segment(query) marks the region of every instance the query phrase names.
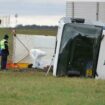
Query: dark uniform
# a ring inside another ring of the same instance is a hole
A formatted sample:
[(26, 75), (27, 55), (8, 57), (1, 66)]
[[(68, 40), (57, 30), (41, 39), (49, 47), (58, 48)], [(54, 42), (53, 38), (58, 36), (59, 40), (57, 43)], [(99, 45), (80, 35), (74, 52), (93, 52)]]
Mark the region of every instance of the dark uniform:
[(8, 35), (5, 35), (3, 41), (2, 39), (0, 43), (1, 49), (1, 69), (6, 69), (7, 60), (8, 54), (9, 56), (8, 43), (8, 37), (9, 39)]

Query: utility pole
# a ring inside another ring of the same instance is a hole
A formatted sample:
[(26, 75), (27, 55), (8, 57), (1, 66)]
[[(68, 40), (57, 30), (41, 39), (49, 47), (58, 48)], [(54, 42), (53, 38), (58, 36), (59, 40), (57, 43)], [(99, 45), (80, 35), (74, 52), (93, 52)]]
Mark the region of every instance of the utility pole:
[(100, 5), (98, 1), (96, 4), (97, 5), (96, 8), (96, 21), (99, 21), (99, 7)]
[(18, 14), (15, 14), (15, 20), (16, 18), (15, 23), (16, 21), (15, 26), (17, 26), (17, 24), (18, 20), (17, 22)]

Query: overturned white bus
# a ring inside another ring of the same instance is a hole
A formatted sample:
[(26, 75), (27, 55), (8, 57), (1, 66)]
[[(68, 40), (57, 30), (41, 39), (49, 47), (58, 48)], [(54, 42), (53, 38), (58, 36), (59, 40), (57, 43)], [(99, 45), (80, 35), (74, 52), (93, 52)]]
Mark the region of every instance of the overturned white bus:
[(83, 19), (76, 19), (66, 18), (62, 18), (59, 23), (58, 30), (57, 38), (56, 41), (57, 41), (55, 55), (54, 63), (53, 74), (55, 76), (61, 76), (65, 75), (72, 76), (94, 77), (105, 78), (105, 49), (104, 51), (105, 40), (103, 36), (105, 35), (104, 26), (105, 25), (99, 22), (90, 22)]

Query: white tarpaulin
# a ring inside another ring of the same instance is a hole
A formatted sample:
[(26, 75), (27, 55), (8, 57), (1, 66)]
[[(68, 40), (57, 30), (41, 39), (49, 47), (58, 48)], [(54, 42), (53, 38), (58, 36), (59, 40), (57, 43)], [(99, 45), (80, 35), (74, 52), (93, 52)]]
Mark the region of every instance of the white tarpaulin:
[(54, 54), (55, 46), (56, 37), (55, 36), (51, 36), (37, 35), (29, 35), (17, 34), (16, 37), (14, 35), (13, 42), (13, 47), (14, 45), (13, 49), (14, 47), (13, 52), (13, 62), (16, 63), (32, 63), (32, 60), (29, 53), (31, 49), (39, 49), (45, 52), (46, 52), (46, 57), (45, 55), (42, 59), (42, 61), (45, 65), (49, 65), (51, 61), (53, 54)]
[(32, 64), (33, 64), (32, 67), (35, 68), (44, 68), (45, 66), (45, 64), (44, 66), (42, 61), (41, 63), (42, 60), (41, 59), (47, 54), (45, 52), (39, 49), (31, 49), (30, 51), (30, 55), (33, 61)]

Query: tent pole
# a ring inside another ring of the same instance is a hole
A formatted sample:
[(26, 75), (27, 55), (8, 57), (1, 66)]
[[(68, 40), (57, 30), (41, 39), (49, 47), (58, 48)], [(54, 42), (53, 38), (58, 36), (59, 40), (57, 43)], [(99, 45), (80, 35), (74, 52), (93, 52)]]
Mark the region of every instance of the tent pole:
[(52, 57), (49, 68), (48, 69), (46, 73), (46, 77), (48, 75), (50, 70), (51, 70), (51, 68), (55, 55), (55, 53)]

